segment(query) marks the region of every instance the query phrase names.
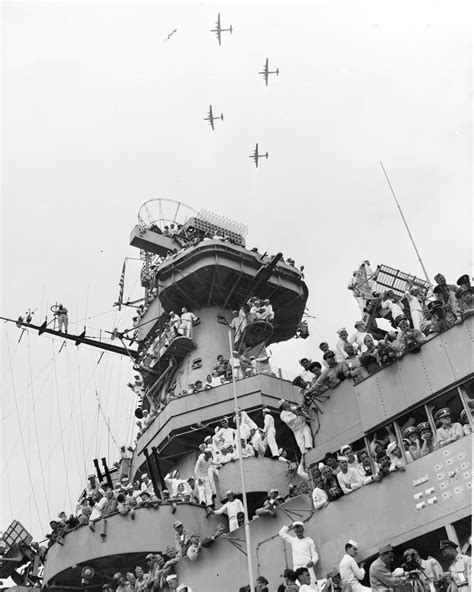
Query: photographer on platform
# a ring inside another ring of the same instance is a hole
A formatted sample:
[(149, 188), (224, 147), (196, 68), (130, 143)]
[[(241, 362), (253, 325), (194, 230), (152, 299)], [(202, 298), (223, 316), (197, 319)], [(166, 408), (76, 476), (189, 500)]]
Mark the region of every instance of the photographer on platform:
[(443, 573), (443, 569), (437, 560), (429, 556), (426, 560), (423, 560), (416, 549), (411, 548), (404, 551), (402, 566), (409, 580), (418, 580), (426, 590), (431, 590), (431, 592), (435, 592), (435, 583), (439, 580)]

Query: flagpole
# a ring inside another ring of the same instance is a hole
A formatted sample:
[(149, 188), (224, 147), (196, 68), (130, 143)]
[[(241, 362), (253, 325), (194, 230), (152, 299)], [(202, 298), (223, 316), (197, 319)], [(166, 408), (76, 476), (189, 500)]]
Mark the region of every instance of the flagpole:
[(431, 284), (429, 277), (422, 260), (417, 248), (414, 240), (407, 223), (401, 208), (395, 194), (390, 181), (383, 164), (382, 161), (379, 161), (395, 201), (401, 216), (404, 223), (410, 239), (412, 243), (418, 259), (424, 273), (426, 279), (429, 284)]
[[(245, 532), (247, 559), (250, 591), (254, 591), (253, 574), (253, 569), (251, 547), (247, 499), (243, 463), (242, 448), (240, 434), (240, 420), (236, 388), (235, 370), (232, 365), (232, 377), (234, 404), (236, 421), (237, 448), (239, 456), (239, 462), (240, 476), (245, 518)], [(233, 354), (233, 343), (231, 330), (229, 329), (228, 333), (230, 357), (232, 358)]]

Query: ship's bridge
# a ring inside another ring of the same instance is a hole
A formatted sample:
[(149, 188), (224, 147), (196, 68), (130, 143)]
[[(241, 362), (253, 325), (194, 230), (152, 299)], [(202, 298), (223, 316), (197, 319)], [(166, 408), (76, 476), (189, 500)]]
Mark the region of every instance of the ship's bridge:
[[(160, 326), (160, 319), (165, 311), (180, 311), (182, 307), (195, 311), (208, 306), (215, 306), (229, 312), (233, 309), (239, 309), (249, 296), (256, 293), (262, 298), (268, 298), (272, 304), (275, 314), (275, 329), (269, 343), (287, 340), (294, 336), (303, 315), (308, 295), (308, 291), (301, 272), (297, 268), (274, 257), (263, 256), (240, 246), (217, 240), (208, 239), (188, 248), (159, 264), (156, 271), (155, 281), (159, 283), (158, 297), (159, 303), (152, 302), (141, 320), (138, 337), (141, 341)], [(155, 252), (154, 244), (172, 240), (147, 230), (140, 236), (141, 230), (138, 226), (132, 231), (131, 244)]]

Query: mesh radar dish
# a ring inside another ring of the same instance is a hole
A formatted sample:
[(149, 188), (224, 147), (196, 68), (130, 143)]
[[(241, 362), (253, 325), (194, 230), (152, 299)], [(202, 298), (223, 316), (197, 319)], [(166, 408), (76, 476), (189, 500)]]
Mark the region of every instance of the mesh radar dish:
[(138, 223), (143, 228), (148, 228), (153, 225), (158, 226), (162, 231), (167, 227), (183, 225), (191, 218), (199, 214), (196, 210), (179, 201), (165, 198), (157, 198), (146, 201), (140, 208), (138, 214)]

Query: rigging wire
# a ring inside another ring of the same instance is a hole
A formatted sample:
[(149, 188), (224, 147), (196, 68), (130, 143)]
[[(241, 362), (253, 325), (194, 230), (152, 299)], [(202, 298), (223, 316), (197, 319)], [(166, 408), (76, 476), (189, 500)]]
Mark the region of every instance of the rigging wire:
[[(48, 379), (52, 372), (52, 368), (53, 358), (45, 365), (38, 373), (34, 379), (27, 384), (27, 387), (23, 395), (17, 400), (19, 405), (28, 394), (28, 388), (38, 380), (43, 373), (49, 368), (50, 370), (38, 394), (40, 394), (44, 387)], [(13, 412), (14, 414), (15, 409), (13, 409), (5, 415), (3, 415), (2, 419), (7, 419)], [(55, 354), (56, 357), (59, 354)], [(31, 409), (30, 412), (31, 414)]]
[[(16, 405), (16, 412), (18, 424), (21, 440), (24, 458), (25, 462), (32, 494), (39, 524), (42, 531), (43, 529), (38, 504), (36, 497), (35, 491), (32, 480), (30, 468), (29, 460), (26, 453), (25, 443), (23, 433), (22, 424), (20, 420), (20, 415), (18, 406), (17, 401), (16, 391), (13, 374), (13, 370), (11, 362), (10, 351), (10, 346), (8, 336), (8, 331), (6, 331), (7, 350), (9, 358), (9, 364), (11, 375), (11, 381), (13, 393)], [(31, 496), (28, 497), (31, 499)]]
[[(50, 509), (49, 502), (49, 498), (47, 492), (45, 478), (43, 468), (42, 470), (43, 465), (39, 437), (37, 419), (35, 407), (33, 402), (33, 413), (35, 433), (37, 451), (40, 467), (40, 471), (45, 498), (47, 510), (49, 515), (51, 514)], [(32, 381), (32, 375), (31, 352), (29, 336), (28, 334), (27, 337), (28, 363), (29, 369), (29, 374), (31, 389), (32, 400), (34, 399), (34, 395)]]
[[(73, 417), (77, 417), (77, 409), (75, 409), (74, 388), (73, 371), (72, 371), (68, 353), (66, 349), (66, 365), (67, 387), (70, 416)], [(69, 452), (71, 444), (71, 437), (74, 445), (74, 451), (78, 474), (82, 474), (81, 466), (78, 449), (80, 445), (80, 440), (79, 427), (76, 422), (73, 422), (69, 436), (68, 449), (68, 459), (69, 457)]]
[[(96, 395), (98, 403), (98, 407), (101, 413), (105, 423), (110, 437), (116, 446), (119, 452), (120, 452), (120, 447), (114, 437), (110, 428), (110, 417), (108, 420), (106, 417), (100, 401), (100, 397), (98, 391), (96, 391)], [(110, 456), (108, 450), (108, 457)]]
[[(59, 391), (58, 384), (57, 370), (56, 366), (56, 362), (54, 362), (54, 368), (55, 384), (57, 407), (58, 415), (60, 431), (60, 438), (63, 458), (64, 468), (64, 472), (66, 479), (66, 484), (67, 490), (69, 497), (70, 503), (70, 507), (72, 507), (72, 499), (69, 482), (68, 473), (68, 468), (66, 460), (66, 456), (64, 444), (62, 421), (60, 409)], [(52, 345), (54, 352), (54, 341)], [(52, 451), (50, 455), (50, 460), (52, 455)]]
[[(9, 503), (10, 515), (13, 516), (13, 511), (11, 493), (10, 486), (9, 467), (9, 463), (7, 462), (4, 469), (6, 475), (7, 489)], [(3, 429), (3, 450), (6, 450), (6, 431), (7, 430)]]

